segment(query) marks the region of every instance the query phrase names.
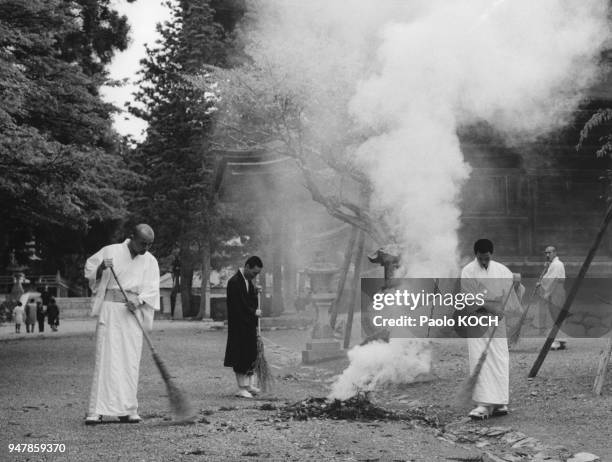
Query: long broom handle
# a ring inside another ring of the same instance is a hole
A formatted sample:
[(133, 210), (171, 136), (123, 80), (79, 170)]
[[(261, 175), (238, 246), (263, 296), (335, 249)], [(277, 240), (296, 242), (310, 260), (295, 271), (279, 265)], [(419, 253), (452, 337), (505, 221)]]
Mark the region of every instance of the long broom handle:
[[(515, 327), (509, 338), (514, 341), (518, 341), (518, 339), (522, 326), (526, 319), (528, 313), (530, 309), (533, 304), (533, 300), (537, 292), (539, 282), (541, 282), (549, 267), (550, 266), (546, 266), (540, 275), (530, 295), (529, 303), (521, 315), (518, 322)], [(516, 337), (516, 340), (513, 338)]]
[[(473, 390), (471, 389), (468, 390), (467, 385), (475, 382), (480, 374), (484, 363), (488, 355), (488, 351), (489, 349), (497, 329), (497, 325), (492, 329), (485, 347), (480, 356), (473, 371), (466, 380), (465, 384), (462, 388), (462, 390), (459, 395), (459, 400), (462, 402), (468, 400), (468, 393), (471, 397)], [(515, 283), (514, 280), (502, 307), (502, 315), (511, 294), (512, 290), (514, 290)]]
[[(507, 294), (504, 302), (502, 306), (502, 316), (503, 316), (507, 304), (509, 300), (511, 294), (517, 282), (513, 281), (513, 282)], [(486, 347), (484, 353), (486, 354), (493, 337), (494, 337), (496, 331), (498, 326), (498, 324), (496, 324), (493, 328)]]
[[(156, 351), (148, 334), (144, 328), (141, 322), (136, 313), (130, 310), (137, 322), (149, 347), (154, 354), (156, 354)], [(111, 265), (110, 269), (117, 285), (119, 288), (125, 299), (126, 303), (129, 302), (128, 296), (122, 287), (118, 279), (113, 267)]]
[[(261, 316), (258, 316), (257, 319), (257, 333), (260, 338), (261, 336), (261, 327), (260, 322)], [(261, 295), (259, 291), (257, 292), (258, 308), (260, 311), (261, 309)]]
[[(488, 352), (490, 345), (498, 327), (497, 323), (493, 328), (489, 337), (486, 345), (484, 350), (481, 355), (479, 362), (488, 355)], [(515, 286), (516, 282), (514, 280), (509, 290), (504, 302), (502, 306), (502, 314), (504, 313), (505, 309), (510, 297), (511, 293)], [(479, 375), (480, 371), (475, 369), (474, 374)]]

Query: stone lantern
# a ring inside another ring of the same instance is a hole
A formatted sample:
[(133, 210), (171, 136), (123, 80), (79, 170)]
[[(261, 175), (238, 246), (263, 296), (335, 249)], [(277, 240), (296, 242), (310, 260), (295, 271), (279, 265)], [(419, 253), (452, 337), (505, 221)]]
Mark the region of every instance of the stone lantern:
[(321, 316), (322, 313), (328, 313), (331, 306), (336, 297), (336, 290), (334, 286), (336, 278), (339, 273), (340, 269), (334, 265), (323, 261), (322, 254), (319, 254), (312, 265), (306, 268), (303, 272), (310, 282), (310, 301), (315, 307), (315, 325), (312, 332), (312, 340), (306, 343), (306, 348), (302, 353), (303, 363), (309, 363), (341, 357), (345, 354), (341, 347), (341, 343), (334, 338), (332, 330), (326, 317)]

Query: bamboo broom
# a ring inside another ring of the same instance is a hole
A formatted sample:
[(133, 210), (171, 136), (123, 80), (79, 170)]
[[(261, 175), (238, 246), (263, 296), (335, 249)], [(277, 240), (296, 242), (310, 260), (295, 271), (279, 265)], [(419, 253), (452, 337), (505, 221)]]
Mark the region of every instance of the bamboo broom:
[[(472, 395), (485, 361), (487, 357), (489, 348), (498, 326), (497, 325), (493, 327), (485, 348), (482, 353), (473, 371), (463, 384), (457, 396), (457, 403), (462, 406), (469, 404), (472, 400)], [(505, 308), (510, 297), (511, 293), (515, 286), (514, 280), (502, 306), (502, 315), (505, 310)]]
[[(165, 364), (154, 347), (152, 341), (135, 312), (132, 312), (140, 328), (152, 354), (153, 359), (164, 381), (167, 390), (170, 407), (175, 421), (182, 423), (190, 423), (195, 421), (197, 413), (184, 394), (173, 381)], [(115, 280), (127, 303), (129, 300), (117, 277), (113, 267), (110, 267), (112, 273)]]
[[(257, 356), (254, 365), (254, 372), (257, 377), (259, 385), (264, 392), (270, 391), (273, 380), (273, 376), (269, 365), (264, 353), (264, 348), (263, 339), (261, 335), (261, 328), (260, 321), (261, 317), (258, 317), (257, 324)], [(261, 309), (261, 298), (258, 290), (258, 309)]]

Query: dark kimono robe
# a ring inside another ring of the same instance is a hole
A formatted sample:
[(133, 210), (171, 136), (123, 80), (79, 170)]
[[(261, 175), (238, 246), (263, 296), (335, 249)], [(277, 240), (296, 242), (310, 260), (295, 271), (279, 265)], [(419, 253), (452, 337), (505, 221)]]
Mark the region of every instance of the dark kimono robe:
[(255, 313), (258, 308), (258, 299), (256, 290), (252, 283), (248, 280), (248, 291), (246, 280), (239, 270), (227, 283), (227, 303), (228, 335), (224, 362), (224, 366), (233, 368), (235, 373), (251, 375), (257, 354), (257, 317)]

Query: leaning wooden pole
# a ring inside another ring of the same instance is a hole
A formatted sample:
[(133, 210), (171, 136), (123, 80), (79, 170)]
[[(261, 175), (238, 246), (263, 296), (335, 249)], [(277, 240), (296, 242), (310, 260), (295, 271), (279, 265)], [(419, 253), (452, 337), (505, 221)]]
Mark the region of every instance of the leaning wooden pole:
[(610, 202), (607, 210), (594, 241), (587, 255), (558, 316), (538, 356), (529, 373), (528, 377), (532, 378), (536, 376), (562, 324), (569, 314), (570, 308), (575, 298), (589, 267), (604, 236), (607, 228), (612, 218), (612, 202)]
[(336, 324), (338, 312), (347, 277), (350, 264), (354, 251), (358, 230), (356, 227), (352, 227), (349, 242), (347, 246), (342, 267), (341, 270), (336, 297), (331, 306), (330, 323), (331, 328), (334, 329)]
[(607, 370), (612, 354), (612, 336), (609, 336), (606, 346), (601, 352), (596, 376), (593, 387), (593, 391), (595, 395), (600, 395), (605, 381), (605, 377)]
[(361, 271), (365, 240), (365, 234), (361, 229), (358, 234), (357, 247), (355, 254), (354, 267), (355, 268), (352, 287), (348, 309), (343, 348), (348, 350), (350, 343), (355, 306), (357, 299), (357, 294), (361, 292), (360, 281)]

